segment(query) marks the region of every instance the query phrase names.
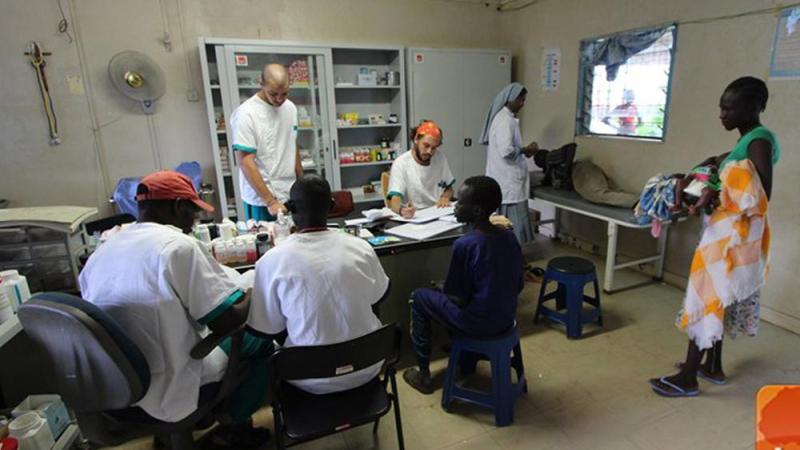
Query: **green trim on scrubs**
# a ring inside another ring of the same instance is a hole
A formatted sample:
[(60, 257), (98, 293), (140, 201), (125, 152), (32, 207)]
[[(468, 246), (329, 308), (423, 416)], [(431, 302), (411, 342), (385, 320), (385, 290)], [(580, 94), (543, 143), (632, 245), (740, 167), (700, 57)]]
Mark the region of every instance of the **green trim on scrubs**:
[(395, 191), (391, 191), (386, 195), (387, 200), (392, 200), (390, 199), (394, 196), (398, 196), (402, 199), (404, 199), (404, 195), (402, 193)]
[(234, 304), (240, 300), (244, 296), (244, 292), (237, 290), (233, 293), (219, 305), (210, 312), (197, 321), (202, 325), (206, 325), (218, 318)]
[(252, 147), (245, 146), (240, 144), (233, 144), (232, 148), (236, 151), (240, 151), (242, 152), (254, 154), (257, 153), (257, 149)]
[(262, 206), (252, 205), (246, 202), (243, 202), (244, 206), (245, 220), (251, 220), (273, 222), (278, 218), (270, 214), (268, 209), (266, 206)]

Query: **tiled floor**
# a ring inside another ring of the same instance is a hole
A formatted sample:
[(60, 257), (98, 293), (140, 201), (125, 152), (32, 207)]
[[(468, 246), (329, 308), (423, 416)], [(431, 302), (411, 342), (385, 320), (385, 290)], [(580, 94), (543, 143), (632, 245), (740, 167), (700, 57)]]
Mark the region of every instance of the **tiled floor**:
[[(406, 448), (411, 450), (436, 449), (607, 449), (611, 450), (690, 449), (753, 449), (755, 424), (754, 399), (759, 388), (765, 384), (800, 383), (800, 336), (763, 322), (760, 334), (756, 339), (743, 337), (726, 342), (724, 363), (730, 382), (725, 386), (715, 386), (701, 381), (701, 397), (685, 399), (666, 399), (654, 395), (646, 382), (648, 378), (673, 372), (673, 364), (684, 356), (687, 340), (672, 324), (682, 296), (681, 290), (665, 285), (652, 285), (602, 298), (605, 327), (590, 326), (581, 340), (568, 341), (562, 328), (543, 324), (533, 326), (532, 318), (539, 285), (528, 285), (521, 297), (518, 317), (529, 392), (516, 403), (514, 425), (496, 429), (491, 415), (481, 409), (459, 405), (451, 415), (440, 408), (441, 390), (430, 396), (421, 396), (398, 379)], [(396, 449), (395, 428), (390, 415), (382, 422), (377, 436), (372, 436), (371, 427), (363, 427), (299, 447), (303, 449)], [(272, 413), (266, 407), (256, 414), (256, 423), (272, 428)], [(565, 248), (545, 247), (535, 253), (549, 257), (575, 251)], [(129, 450), (149, 449), (151, 440), (143, 439), (120, 447)], [(440, 359), (433, 364), (434, 371), (444, 369), (447, 361)], [(602, 262), (597, 260), (598, 272), (602, 274)], [(623, 274), (621, 283), (632, 276)]]

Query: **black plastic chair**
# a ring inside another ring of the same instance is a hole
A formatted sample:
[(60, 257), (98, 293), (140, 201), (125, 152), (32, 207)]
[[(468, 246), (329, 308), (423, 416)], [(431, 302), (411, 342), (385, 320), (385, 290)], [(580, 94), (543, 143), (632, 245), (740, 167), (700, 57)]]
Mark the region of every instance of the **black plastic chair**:
[[(402, 332), (397, 324), (388, 324), (372, 333), (350, 341), (332, 345), (291, 347), (278, 350), (272, 357), (273, 409), (276, 445), (279, 450), (373, 422), (373, 433), (377, 432), (380, 420), (393, 405), (399, 449), (404, 449), (404, 445), (396, 379), (395, 365), (399, 359)], [(311, 394), (292, 385), (286, 381), (342, 376), (368, 367), (384, 361), (382, 378), (378, 376), (366, 384), (355, 389), (323, 395)], [(391, 382), (391, 393), (387, 392), (387, 384)]]
[[(65, 402), (75, 413), (83, 434), (91, 443), (101, 445), (117, 445), (134, 438), (154, 433), (169, 443), (172, 450), (194, 449), (192, 433), (198, 423), (210, 426), (209, 422), (225, 409), (228, 396), (247, 374), (246, 367), (239, 364), (243, 328), (233, 333), (233, 344), (226, 371), (221, 382), (201, 387), (198, 409), (183, 420), (173, 423), (159, 421), (133, 405), (143, 397), (149, 388), (150, 370), (144, 355), (113, 318), (94, 305), (80, 298), (65, 293), (42, 293), (36, 295), (20, 307), (18, 314), (26, 334), (45, 350), (54, 367), (57, 383), (57, 390)], [(196, 345), (191, 354), (193, 359), (203, 359), (222, 336), (212, 334)]]

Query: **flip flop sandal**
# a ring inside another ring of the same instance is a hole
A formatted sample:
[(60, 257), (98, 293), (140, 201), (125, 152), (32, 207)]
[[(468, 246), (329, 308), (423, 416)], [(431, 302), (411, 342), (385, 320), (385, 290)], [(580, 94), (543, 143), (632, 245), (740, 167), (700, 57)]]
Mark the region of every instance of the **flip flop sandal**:
[[(666, 381), (666, 377), (660, 377), (662, 378), (648, 380), (654, 392), (662, 396), (671, 398), (684, 397), (693, 397), (698, 396), (700, 392), (698, 388), (690, 389), (685, 389), (670, 382)], [(669, 389), (666, 389), (660, 385), (666, 386)]]
[[(723, 379), (715, 378), (709, 375), (700, 368), (697, 372), (697, 377), (716, 385), (723, 385), (727, 384), (727, 379)], [(675, 367), (680, 370), (683, 363), (679, 362), (675, 363)]]

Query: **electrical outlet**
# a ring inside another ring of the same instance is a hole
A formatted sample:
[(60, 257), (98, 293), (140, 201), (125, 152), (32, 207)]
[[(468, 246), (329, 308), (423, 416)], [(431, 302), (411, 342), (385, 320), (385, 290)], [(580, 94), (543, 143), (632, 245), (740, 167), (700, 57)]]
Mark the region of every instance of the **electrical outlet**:
[(197, 102), (200, 100), (198, 91), (193, 89), (191, 89), (186, 92), (187, 101), (192, 102)]

